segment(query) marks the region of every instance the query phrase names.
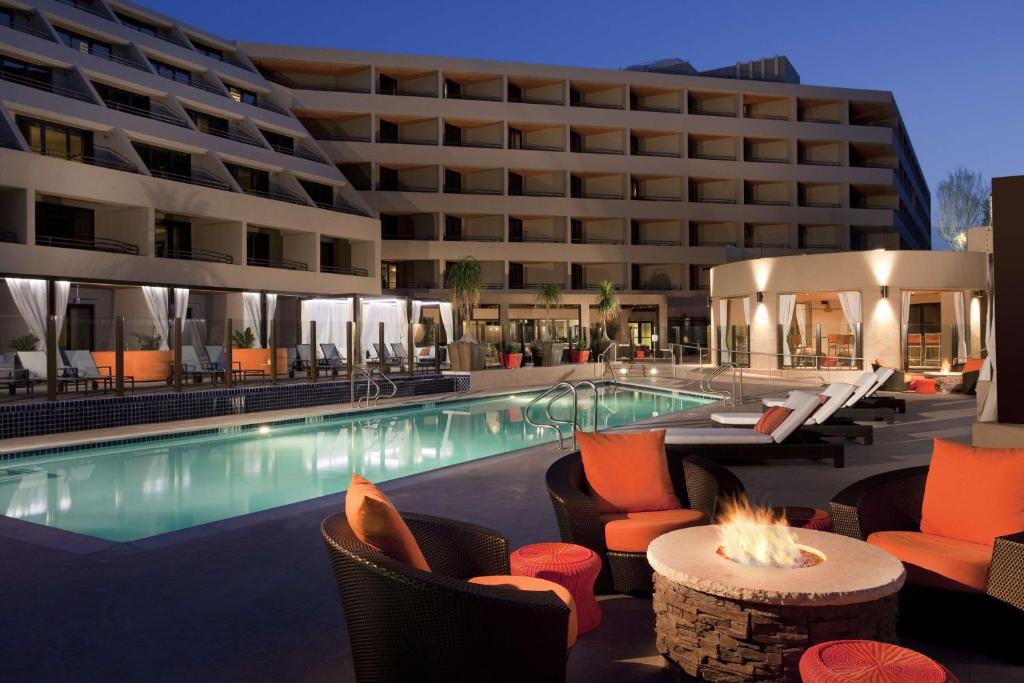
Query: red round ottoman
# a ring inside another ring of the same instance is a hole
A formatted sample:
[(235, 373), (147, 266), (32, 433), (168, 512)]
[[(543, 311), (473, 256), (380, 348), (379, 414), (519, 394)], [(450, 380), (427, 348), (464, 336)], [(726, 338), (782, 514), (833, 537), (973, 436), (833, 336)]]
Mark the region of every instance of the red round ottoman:
[(593, 593), (593, 585), (601, 569), (601, 561), (597, 554), (589, 549), (577, 545), (553, 542), (527, 545), (510, 554), (511, 574), (545, 579), (565, 587), (572, 594), (577, 612), (578, 634), (583, 634), (597, 627), (601, 621), (601, 611)]
[(799, 663), (799, 669), (803, 683), (958, 683), (958, 679), (943, 666), (926, 656), (909, 649), (890, 644), (865, 640), (840, 640), (822, 643), (811, 647), (802, 656)]
[(832, 520), (828, 511), (808, 507), (786, 506), (772, 508), (773, 512), (777, 515), (785, 518), (790, 527), (824, 531), (832, 531)]

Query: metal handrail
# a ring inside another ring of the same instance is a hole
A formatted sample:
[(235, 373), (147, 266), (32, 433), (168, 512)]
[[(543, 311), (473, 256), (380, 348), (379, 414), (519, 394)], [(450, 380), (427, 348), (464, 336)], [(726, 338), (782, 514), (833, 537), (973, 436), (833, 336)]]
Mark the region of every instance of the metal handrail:
[(93, 98), (89, 95), (73, 89), (60, 86), (50, 82), (23, 76), (7, 71), (0, 70), (0, 80), (2, 80), (75, 99), (86, 102), (93, 103)]
[(367, 385), (366, 394), (357, 400), (355, 390), (356, 377), (354, 375), (350, 381), (350, 393), (352, 404), (357, 406), (365, 400), (366, 407), (370, 406), (371, 400), (375, 404), (381, 394), (380, 386), (374, 381), (367, 367), (368, 366), (359, 365), (354, 367), (354, 371), (366, 379)]
[(286, 190), (276, 187), (266, 190), (250, 187), (243, 186), (242, 189), (245, 194), (286, 202), (299, 205), (308, 205), (306, 201)]
[(135, 255), (140, 254), (138, 246), (122, 241), (114, 239), (97, 237), (90, 239), (83, 239), (43, 235), (36, 234), (36, 244), (42, 246), (59, 247)]
[(263, 144), (254, 137), (245, 132), (239, 128), (231, 126), (227, 131), (214, 128), (198, 129), (202, 132), (206, 134), (247, 144), (263, 148)]
[(148, 168), (150, 174), (155, 177), (223, 190), (230, 191), (231, 186), (204, 169), (193, 167), (190, 170), (190, 175), (184, 175), (158, 168)]
[[(104, 99), (104, 104), (110, 109), (163, 122), (182, 127), (187, 127), (187, 123), (170, 110), (154, 101), (150, 102), (150, 109), (145, 109), (121, 103), (115, 100), (109, 99)], [(164, 108), (167, 111), (159, 111)]]
[(368, 277), (368, 269), (351, 266), (321, 265), (320, 272), (334, 274), (359, 276), (364, 277)]
[[(94, 155), (58, 153), (43, 149), (36, 144), (29, 147), (33, 152), (42, 156), (67, 160), (133, 173), (138, 173), (137, 167), (113, 149), (98, 145), (93, 146)], [(96, 152), (101, 152), (103, 156), (97, 155)]]
[(37, 28), (29, 24), (22, 24), (15, 21), (10, 24), (4, 24), (9, 28), (30, 35), (48, 40), (52, 42), (54, 38), (47, 31)]
[(233, 257), (229, 254), (207, 249), (191, 248), (193, 249), (157, 249), (156, 257), (175, 259), (196, 261), (213, 262), (227, 264), (233, 264)]
[(277, 268), (290, 270), (303, 271), (308, 271), (309, 267), (306, 263), (295, 260), (283, 258), (278, 259), (247, 257), (247, 266)]
[(368, 366), (368, 371), (371, 376), (375, 373), (391, 386), (391, 392), (383, 398), (392, 398), (396, 396), (398, 391), (397, 386), (388, 375), (375, 366)]
[(535, 398), (528, 404), (524, 412), (524, 417), (528, 424), (538, 429), (550, 429), (556, 432), (560, 449), (564, 447), (564, 438), (561, 429), (556, 424), (540, 423), (534, 422), (530, 415), (530, 412), (534, 405), (547, 396), (557, 390), (563, 387), (574, 394), (574, 413), (575, 411), (575, 388), (568, 382), (563, 381), (551, 387)]

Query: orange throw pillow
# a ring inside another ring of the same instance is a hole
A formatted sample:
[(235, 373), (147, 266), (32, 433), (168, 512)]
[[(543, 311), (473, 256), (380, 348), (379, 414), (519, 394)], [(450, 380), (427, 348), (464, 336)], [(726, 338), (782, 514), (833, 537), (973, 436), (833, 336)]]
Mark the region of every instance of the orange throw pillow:
[(373, 547), (392, 559), (403, 562), (423, 571), (431, 571), (429, 566), (409, 528), (389, 499), (374, 484), (358, 474), (353, 474), (346, 496), (345, 508), (346, 518), (356, 537), (364, 543)]
[(935, 439), (930, 467), (926, 482), (922, 510), (921, 531), (927, 533), (989, 546), (993, 546), (996, 537), (1024, 531), (1024, 448), (1005, 449), (976, 447)]
[(763, 434), (769, 435), (777, 429), (789, 416), (793, 411), (789, 408), (781, 406), (775, 406), (767, 409), (758, 420), (754, 427), (754, 431)]
[(673, 490), (664, 444), (665, 429), (652, 431), (620, 434), (576, 432), (576, 439), (580, 449), (585, 476), (600, 513), (633, 512), (679, 509), (681, 505)]
[(967, 358), (962, 369), (963, 374), (976, 371), (980, 371), (984, 363), (984, 360), (980, 358)]

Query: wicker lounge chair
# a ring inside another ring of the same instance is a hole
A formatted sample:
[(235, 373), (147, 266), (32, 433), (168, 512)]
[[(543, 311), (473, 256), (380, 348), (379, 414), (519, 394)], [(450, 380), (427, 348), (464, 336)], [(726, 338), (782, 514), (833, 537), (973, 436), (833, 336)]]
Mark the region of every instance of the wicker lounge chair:
[[(563, 541), (590, 548), (602, 558), (603, 568), (595, 584), (595, 591), (601, 593), (616, 592), (630, 594), (648, 594), (652, 592), (652, 572), (645, 553), (609, 551), (606, 545), (603, 523), (600, 518), (595, 500), (590, 495), (579, 451), (558, 459), (550, 466), (546, 474), (547, 488), (552, 501)], [(666, 449), (673, 489), (683, 507), (704, 512), (711, 521), (718, 514), (724, 501), (744, 495), (744, 486), (729, 470), (703, 458), (689, 456), (686, 447), (667, 445)]]
[[(854, 386), (843, 382), (833, 382), (821, 392), (802, 392), (814, 396), (818, 395), (830, 397), (797, 429), (802, 432), (828, 437), (841, 437), (851, 439), (860, 439), (863, 444), (873, 444), (873, 426), (869, 424), (861, 424), (848, 420), (836, 418), (835, 414), (849, 399), (854, 392)], [(764, 413), (715, 413), (711, 415), (712, 421), (723, 426), (750, 427), (755, 425)]]
[(343, 514), (334, 514), (323, 521), (320, 532), (331, 560), (344, 609), (356, 678), (360, 682), (395, 683), (433, 681), (476, 683), (480, 681), (565, 681), (568, 652), (566, 648), (570, 610), (553, 592), (535, 592), (469, 583), (467, 579), (477, 576), (510, 574), (508, 541), (495, 531), (446, 519), (410, 514), (402, 514), (433, 571), (425, 572), (389, 558), (356, 538)]

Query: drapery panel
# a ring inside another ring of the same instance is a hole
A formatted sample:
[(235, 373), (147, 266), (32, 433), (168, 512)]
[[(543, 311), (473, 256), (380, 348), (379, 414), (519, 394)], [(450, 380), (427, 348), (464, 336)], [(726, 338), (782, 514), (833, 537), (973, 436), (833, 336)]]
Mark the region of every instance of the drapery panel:
[(861, 295), (860, 291), (843, 291), (839, 293), (839, 298), (845, 319), (854, 336), (855, 340), (853, 355), (856, 356), (858, 348), (860, 350), (860, 325), (862, 321)]
[(442, 323), (448, 343), (455, 342), (454, 332), (454, 324), (453, 307), (450, 302), (441, 302), (439, 306)]
[(732, 358), (729, 345), (728, 330), (728, 321), (729, 301), (726, 299), (719, 299), (718, 329), (720, 330), (719, 337), (719, 354), (721, 363), (731, 362)]
[(160, 337), (159, 348), (165, 350), (169, 348), (168, 342), (169, 330), (168, 305), (169, 295), (167, 287), (142, 286), (141, 290), (149, 313), (152, 326), (154, 331)]
[(47, 286), (46, 280), (22, 278), (7, 278), (6, 281), (12, 297), (19, 312), (29, 329), (30, 333), (40, 340), (40, 348), (45, 350), (46, 336)]
[(379, 324), (383, 321), (385, 329), (384, 341), (390, 347), (384, 350), (388, 355), (392, 355), (390, 345), (396, 343), (406, 344), (408, 335), (408, 320), (405, 301), (364, 301), (362, 307), (362, 326), (360, 338), (364, 355), (368, 353), (370, 358), (376, 358), (374, 343), (380, 344)]
[(963, 291), (955, 291), (953, 297), (954, 305), (955, 323), (957, 328), (958, 346), (956, 353), (957, 358), (961, 363), (967, 358), (969, 333), (967, 322), (967, 313), (966, 308), (965, 295)]
[(803, 303), (795, 305), (795, 315), (797, 328), (800, 336), (800, 342), (802, 346), (809, 347), (809, 343), (811, 339), (811, 334), (808, 325), (807, 304)]
[[(342, 356), (347, 354), (347, 337), (346, 332), (348, 323), (353, 319), (353, 309), (352, 300), (348, 298), (342, 299), (312, 299), (301, 301), (300, 314), (302, 333), (302, 343), (310, 343), (309, 321), (316, 321), (317, 347), (315, 351), (318, 357), (323, 357), (323, 351), (319, 344), (328, 343), (334, 343)], [(270, 307), (268, 300), (268, 316)]]
[(779, 325), (781, 326), (782, 334), (783, 365), (787, 367), (792, 365), (792, 354), (789, 342), (789, 331), (792, 325), (795, 310), (796, 298), (796, 294), (778, 294), (779, 308)]
[[(907, 347), (908, 343), (911, 298), (912, 294), (912, 290), (901, 290), (901, 348), (904, 354), (909, 356)], [(906, 357), (904, 360), (909, 369), (909, 362)]]
[(261, 296), (259, 292), (243, 292), (243, 309), (244, 313), (243, 328), (250, 330), (256, 339), (260, 348), (264, 347), (264, 341), (261, 333), (262, 313)]

